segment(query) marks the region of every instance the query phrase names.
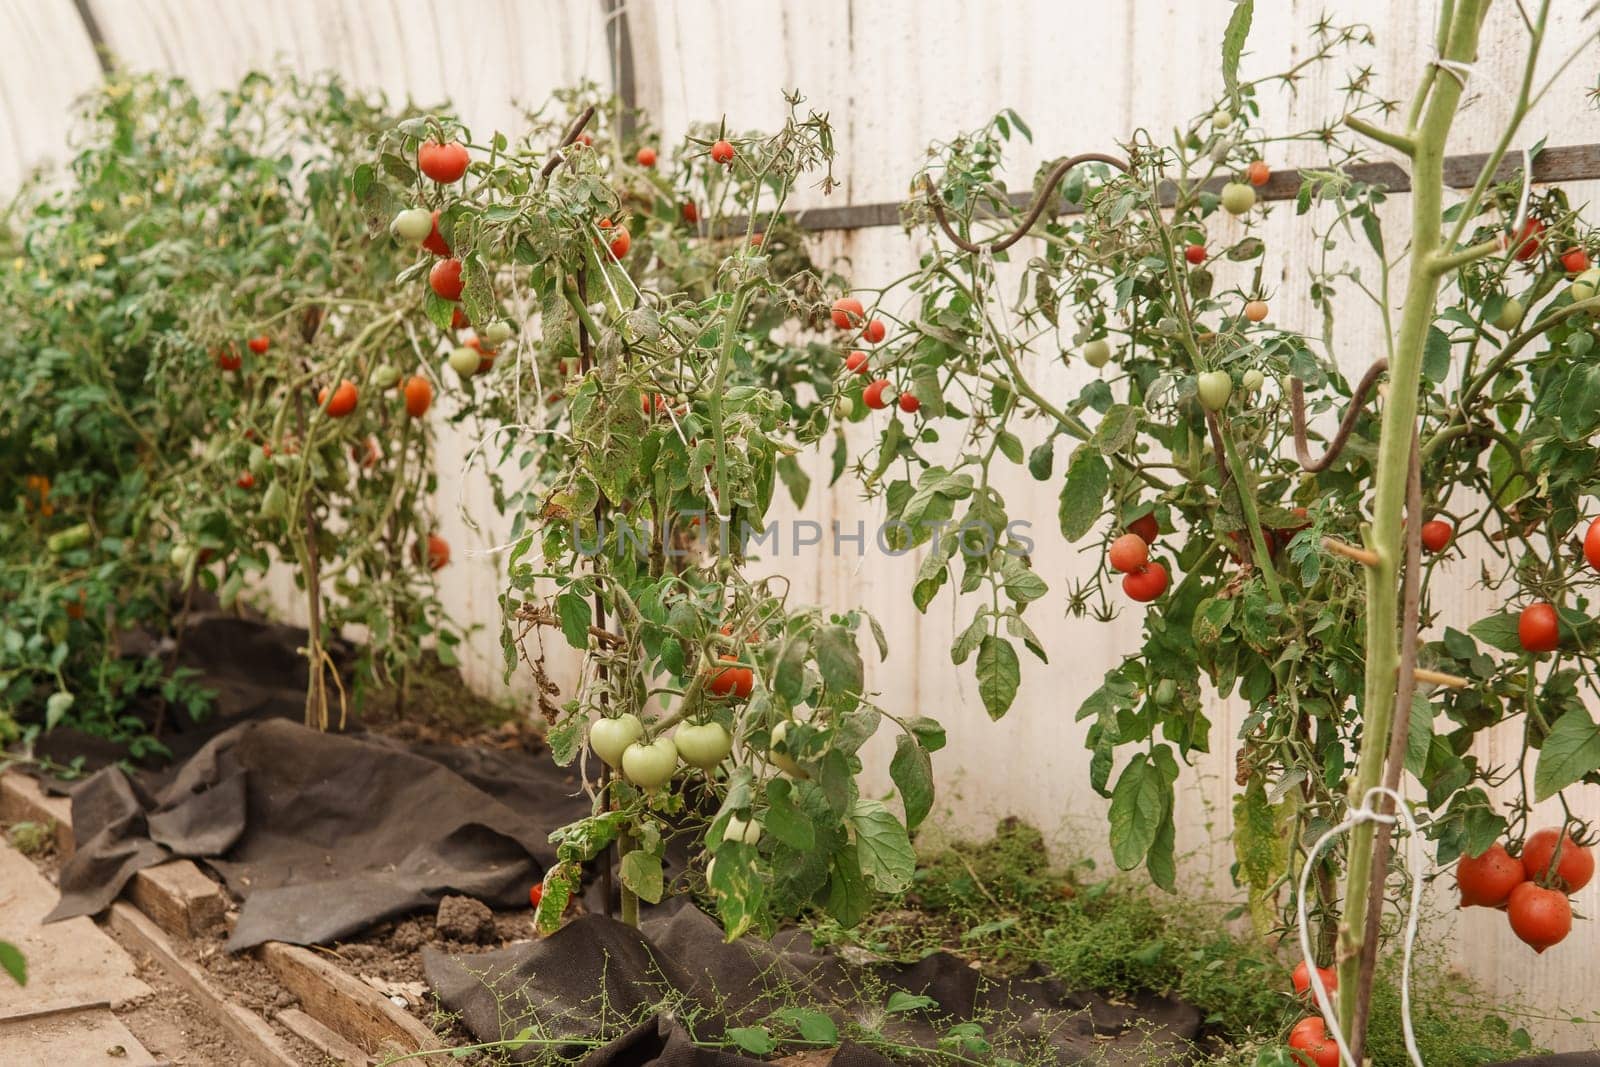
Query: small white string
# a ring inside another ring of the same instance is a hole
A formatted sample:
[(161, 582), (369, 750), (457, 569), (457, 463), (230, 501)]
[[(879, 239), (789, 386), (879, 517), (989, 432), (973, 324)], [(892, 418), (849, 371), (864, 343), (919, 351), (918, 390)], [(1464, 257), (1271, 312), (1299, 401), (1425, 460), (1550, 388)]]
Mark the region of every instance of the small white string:
[[(1300, 947), (1306, 963), (1309, 982), (1329, 1035), (1333, 1037), (1345, 1067), (1358, 1067), (1341, 1029), (1326, 988), (1321, 978), (1311, 943), (1306, 901), (1309, 893), (1309, 881), (1320, 853), (1334, 838), (1362, 822), (1391, 826), (1402, 823), (1413, 838), (1419, 836), (1418, 826), (1400, 793), (1378, 785), (1367, 791), (1360, 807), (1352, 811), (1346, 819), (1323, 834), (1312, 847), (1302, 868), (1296, 905)], [(1401, 985), (1402, 1026), (1408, 1055), (1414, 1067), (1426, 1067), (1416, 1043), (1411, 1014), (1411, 971), (1413, 951), (1420, 921), (1423, 879), (1413, 876), (1410, 907), (1404, 934)], [(1385, 814), (1376, 808), (1375, 799), (1387, 796), (1395, 805), (1395, 814)]]
[[(1525, 242), (1521, 235), (1528, 213), (1531, 191), (1533, 162), (1531, 150), (1525, 143), (1519, 151), (1522, 158), (1521, 187), (1518, 204), (1511, 226), (1511, 236), (1507, 243), (1507, 256), (1514, 256)], [(1491, 75), (1486, 72), (1479, 72), (1475, 64), (1451, 60), (1435, 54), (1431, 64), (1456, 79), (1463, 90), (1467, 87), (1468, 79), (1475, 73), (1480, 73), (1489, 86), (1502, 100), (1511, 104), (1515, 109), (1515, 98)]]

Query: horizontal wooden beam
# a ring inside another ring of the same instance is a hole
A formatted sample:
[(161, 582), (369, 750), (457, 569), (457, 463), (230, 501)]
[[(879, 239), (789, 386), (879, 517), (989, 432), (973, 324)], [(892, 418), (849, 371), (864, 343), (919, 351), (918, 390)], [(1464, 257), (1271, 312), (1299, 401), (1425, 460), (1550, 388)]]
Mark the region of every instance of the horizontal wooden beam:
[[(896, 201), (797, 210), (793, 213), (796, 223), (807, 231), (844, 231), (900, 225), (902, 204)], [(1600, 143), (1544, 148), (1534, 160), (1534, 182), (1547, 184), (1600, 179)], [(1353, 164), (1345, 170), (1358, 181), (1383, 186), (1393, 193), (1410, 191), (1409, 173), (1393, 162)], [(1460, 189), (1472, 188), (1487, 160), (1486, 152), (1446, 157), (1443, 176), (1447, 185)], [(1270, 201), (1289, 200), (1297, 197), (1301, 184), (1300, 172), (1295, 169), (1275, 171), (1267, 184), (1256, 191), (1261, 199)], [(1497, 180), (1510, 180), (1521, 168), (1520, 154), (1510, 153), (1495, 172)], [(1033, 202), (1032, 190), (1010, 194), (1009, 200), (1019, 211)], [(1053, 214), (1066, 215), (1081, 213), (1082, 207), (1058, 199)], [(1175, 202), (1175, 187), (1164, 183), (1158, 197), (1166, 207)], [(742, 232), (745, 226), (743, 219), (729, 219), (727, 226), (731, 232)], [(1207, 183), (1206, 188), (1217, 192), (1228, 179), (1219, 177)]]

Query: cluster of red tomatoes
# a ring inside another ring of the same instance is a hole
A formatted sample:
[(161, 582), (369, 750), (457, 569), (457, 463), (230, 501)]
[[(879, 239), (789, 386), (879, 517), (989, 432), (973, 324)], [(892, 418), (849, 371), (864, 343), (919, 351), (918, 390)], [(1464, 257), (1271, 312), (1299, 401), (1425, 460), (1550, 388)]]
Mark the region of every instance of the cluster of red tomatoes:
[[(831, 305), (831, 319), (838, 330), (848, 332), (859, 331), (858, 338), (868, 344), (875, 345), (881, 343), (887, 335), (887, 327), (881, 318), (866, 318), (865, 309), (861, 301), (853, 297), (843, 297)], [(892, 383), (886, 378), (877, 378), (863, 389), (862, 400), (870, 410), (883, 410), (894, 404), (908, 414), (915, 414), (920, 408), (920, 400), (910, 392), (891, 394)], [(853, 350), (845, 358), (845, 367), (848, 372), (864, 376), (872, 374), (869, 355), (863, 350)]]
[(1157, 598), (1166, 590), (1170, 579), (1167, 569), (1161, 562), (1150, 559), (1149, 548), (1159, 533), (1159, 527), (1153, 514), (1141, 517), (1129, 526), (1130, 531), (1118, 537), (1112, 544), (1108, 552), (1108, 561), (1113, 569), (1123, 574), (1122, 584), (1124, 592), (1135, 601), (1148, 602)]
[(1594, 877), (1595, 861), (1591, 849), (1576, 842), (1570, 834), (1549, 827), (1532, 834), (1525, 842), (1520, 857), (1511, 855), (1498, 841), (1478, 857), (1465, 856), (1458, 862), (1456, 872), (1462, 907), (1479, 906), (1504, 909), (1514, 934), (1540, 953), (1563, 940), (1571, 930), (1572, 913), (1569, 895), (1582, 889)]
[[(1321, 1015), (1309, 1015), (1300, 1019), (1291, 1030), (1288, 1043), (1295, 1061), (1308, 1067), (1339, 1067), (1340, 1059), (1337, 1045), (1326, 1031), (1325, 1023)], [(1292, 982), (1296, 995), (1312, 1000), (1310, 970), (1304, 960), (1294, 968)], [(1338, 990), (1337, 972), (1329, 968), (1317, 967), (1317, 974), (1330, 997)]]

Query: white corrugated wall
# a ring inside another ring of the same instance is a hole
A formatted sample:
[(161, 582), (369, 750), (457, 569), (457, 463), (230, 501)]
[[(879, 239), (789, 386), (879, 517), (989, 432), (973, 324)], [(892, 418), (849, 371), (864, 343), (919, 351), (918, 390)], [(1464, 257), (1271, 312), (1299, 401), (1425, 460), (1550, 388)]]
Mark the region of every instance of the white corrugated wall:
[[(1226, 0), (1075, 0), (981, 5), (947, 0), (744, 0), (632, 0), (627, 4), (639, 101), (653, 111), (669, 142), (691, 120), (726, 117), (734, 129), (771, 126), (783, 115), (782, 89), (800, 89), (834, 120), (842, 186), (829, 199), (802, 189), (799, 207), (900, 199), (929, 142), (981, 123), (1002, 106), (1015, 107), (1035, 130), (1035, 147), (1019, 146), (1009, 173), (1023, 187), (1040, 159), (1113, 146), (1140, 125), (1160, 137), (1220, 90), (1218, 43), (1231, 6)], [(353, 83), (426, 102), (448, 99), (478, 131), (515, 122), (517, 102), (534, 102), (581, 77), (612, 84), (601, 0), (283, 0), (249, 5), (197, 0), (96, 0), (90, 4), (110, 48), (128, 68), (167, 70), (213, 88), (280, 59), (305, 72), (334, 68)], [(1055, 596), (1028, 613), (1052, 657), (1049, 667), (1025, 658), (1023, 689), (1012, 712), (999, 724), (987, 721), (966, 670), (952, 667), (948, 653), (957, 614), (947, 594), (919, 617), (908, 595), (917, 560), (812, 554), (778, 564), (795, 580), (795, 597), (838, 606), (861, 603), (884, 621), (894, 652), (870, 673), (886, 707), (936, 716), (950, 729), (951, 746), (936, 757), (943, 827), (982, 830), (1004, 814), (1019, 814), (1105, 861), (1103, 803), (1086, 788), (1087, 758), (1073, 713), (1107, 666), (1138, 645), (1133, 615), (1108, 625), (1065, 617)], [(71, 0), (0, 0), (0, 26), (13, 46), (0, 73), (0, 188), (12, 188), (31, 164), (61, 157), (69, 101), (100, 75)], [(1600, 1005), (1600, 981), (1591, 963), (1600, 947), (1600, 924), (1580, 921), (1567, 944), (1538, 957), (1514, 939), (1501, 915), (1480, 909), (1448, 914), (1448, 876), (1437, 884), (1438, 933), (1453, 937), (1460, 963), (1496, 994), (1524, 994), (1555, 1016)], [(1398, 0), (1260, 0), (1245, 72), (1276, 71), (1305, 56), (1308, 25), (1323, 12), (1372, 24), (1379, 45), (1369, 58), (1388, 96), (1404, 98), (1430, 52), (1434, 5)], [(483, 693), (503, 692), (495, 622), (499, 581), (495, 556), (474, 554), (501, 534), (481, 478), (468, 477), (461, 499), (485, 530), (475, 535), (455, 513), (457, 471), (472, 443), (440, 427), (441, 530), (458, 550), (443, 595), (459, 621), (484, 625), (467, 657), (466, 678)], [(1243, 709), (1239, 701), (1212, 702), (1214, 755), (1199, 761), (1181, 788), (1179, 844), (1187, 883), (1228, 891), (1232, 745)], [(1469, 109), (1458, 122), (1452, 152), (1487, 151), (1509, 106), (1498, 87), (1517, 84), (1522, 40), (1514, 4), (1500, 2), (1491, 13)], [(895, 229), (821, 235), (816, 251), (868, 286), (914, 265), (915, 246)], [(1585, 98), (1599, 53), (1574, 63), (1527, 127), (1553, 145), (1600, 141), (1600, 122)], [(1264, 227), (1274, 266), (1276, 321), (1300, 327), (1303, 274), (1289, 267), (1310, 250), (1310, 225), (1279, 204)], [(1074, 549), (1053, 538), (1054, 497), (1016, 471), (1002, 485), (1015, 511), (1030, 513), (1040, 533), (1034, 564), (1057, 590), (1081, 567)], [(1269, 96), (1263, 129), (1297, 128), (1335, 116), (1347, 63), (1305, 78), (1295, 99)], [(1381, 348), (1376, 315), (1352, 304), (1342, 320), (1339, 359), (1347, 373), (1358, 373)], [(877, 517), (846, 478), (834, 491), (816, 491), (803, 517), (852, 528)], [(1460, 563), (1461, 592), (1435, 600), (1442, 621), (1461, 626), (1495, 609), (1495, 597), (1472, 586), (1475, 565)], [(1582, 0), (1558, 0), (1549, 62), (1577, 44)], [(1529, 1019), (1530, 1028), (1566, 1049), (1600, 1046), (1596, 1029)], [(1039, 372), (1048, 389), (1067, 397), (1082, 383), (1083, 368), (1056, 364)], [(1504, 762), (1517, 742), (1511, 736), (1484, 744), (1489, 762)], [(1600, 818), (1600, 798), (1591, 789), (1575, 797), (1582, 812)], [(292, 586), (274, 581), (271, 597), (293, 615)], [(1591, 885), (1576, 901), (1580, 912), (1595, 914), (1600, 888)], [(1600, 184), (1568, 187), (1574, 204), (1591, 202)], [(1405, 197), (1395, 197), (1389, 214), (1403, 221)], [(811, 466), (819, 488), (827, 471), (819, 457)]]

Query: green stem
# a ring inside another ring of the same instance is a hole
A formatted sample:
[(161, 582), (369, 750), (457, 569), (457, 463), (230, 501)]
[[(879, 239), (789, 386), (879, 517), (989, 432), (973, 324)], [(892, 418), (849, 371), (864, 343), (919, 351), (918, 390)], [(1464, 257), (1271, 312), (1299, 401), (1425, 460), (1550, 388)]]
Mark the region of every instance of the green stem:
[[(1412, 438), (1416, 426), (1423, 347), (1434, 317), (1441, 276), (1431, 262), (1440, 246), (1444, 151), (1463, 89), (1457, 77), (1444, 77), (1434, 80), (1413, 152), (1411, 264), (1400, 327), (1391, 363), (1389, 399), (1383, 411), (1373, 512), (1374, 520), (1367, 547), (1379, 557), (1377, 565), (1366, 569), (1367, 614), (1366, 653), (1361, 749), (1349, 803), (1359, 807), (1368, 791), (1382, 781), (1388, 736), (1395, 706), (1399, 647), (1398, 601), (1402, 519)], [(1375, 842), (1373, 823), (1359, 822), (1351, 831), (1341, 940), (1339, 1005), (1341, 1025), (1349, 1032), (1360, 1001), (1370, 998), (1370, 990), (1359, 989), (1359, 958), (1369, 903), (1368, 894)], [(1474, 59), (1485, 0), (1461, 0), (1455, 12), (1446, 12), (1444, 60), (1464, 64)]]
[(722, 404), (727, 378), (738, 336), (750, 300), (751, 290), (749, 283), (743, 283), (735, 292), (733, 304), (724, 322), (719, 355), (713, 387), (707, 400), (713, 430), (715, 451), (714, 464), (718, 499), (713, 503), (719, 526), (718, 537), (719, 557), (725, 558), (730, 534), (720, 529), (724, 515), (731, 515), (731, 509), (727, 478), (725, 429), (723, 419)]

